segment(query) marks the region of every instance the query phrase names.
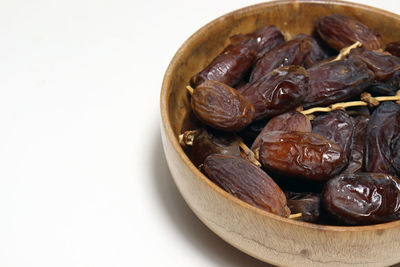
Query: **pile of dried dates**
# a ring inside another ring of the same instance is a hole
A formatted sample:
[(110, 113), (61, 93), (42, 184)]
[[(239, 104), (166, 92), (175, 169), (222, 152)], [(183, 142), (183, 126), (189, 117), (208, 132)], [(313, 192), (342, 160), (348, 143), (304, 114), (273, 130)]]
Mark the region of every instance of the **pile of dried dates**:
[(400, 219), (400, 161), (400, 101), (400, 41), (394, 40), (383, 49), (379, 36), (361, 22), (345, 16), (336, 14), (322, 17), (315, 21), (315, 35), (298, 34), (287, 40), (278, 27), (271, 25), (262, 27), (251, 33), (233, 35), (229, 41), (229, 45), (200, 72), (193, 76), (188, 87), (192, 110), (183, 124), (180, 142), (193, 162), (208, 178), (230, 194), (254, 206), (278, 215), (308, 222), (333, 225), (367, 225), (387, 222)]

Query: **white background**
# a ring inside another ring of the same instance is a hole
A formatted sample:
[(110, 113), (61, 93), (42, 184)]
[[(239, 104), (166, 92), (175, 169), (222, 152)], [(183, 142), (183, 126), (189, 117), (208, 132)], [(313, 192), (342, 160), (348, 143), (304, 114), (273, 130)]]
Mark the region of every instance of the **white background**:
[[(241, 0), (229, 1), (204, 0), (139, 1), (133, 0), (11, 1), (1, 0), (0, 5), (0, 266), (266, 266), (260, 262), (240, 252), (224, 242), (205, 227), (188, 208), (173, 183), (164, 157), (160, 137), (159, 94), (163, 76), (169, 62), (180, 45), (193, 33), (206, 23), (228, 12), (260, 1)], [(358, 1), (400, 14), (400, 6), (393, 1)]]

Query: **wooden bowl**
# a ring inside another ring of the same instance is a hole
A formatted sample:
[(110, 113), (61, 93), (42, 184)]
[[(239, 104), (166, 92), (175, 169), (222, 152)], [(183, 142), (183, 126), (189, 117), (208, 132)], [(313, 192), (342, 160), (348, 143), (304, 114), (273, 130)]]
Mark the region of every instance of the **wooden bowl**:
[(162, 136), (163, 144), (168, 164), (177, 186), (185, 200), (200, 220), (225, 241), (248, 254), (263, 261), (277, 265), (292, 266), (387, 266), (400, 262), (400, 221), (370, 226), (344, 227), (319, 225), (283, 218), (251, 206), (225, 192), (209, 180), (195, 167), (179, 145), (178, 139), (184, 119), (190, 110), (190, 98), (185, 88), (191, 77), (203, 68), (227, 45), (229, 36), (239, 33), (248, 33), (263, 25), (274, 24), (284, 32), (293, 34), (302, 33), (311, 34), (315, 19), (321, 16), (337, 13), (358, 19), (381, 34), (383, 45), (399, 39), (400, 16), (392, 13), (367, 6), (348, 2), (319, 0), (293, 1), (286, 0), (269, 2), (248, 7), (229, 13), (207, 24), (189, 38), (176, 53), (165, 74), (161, 94)]

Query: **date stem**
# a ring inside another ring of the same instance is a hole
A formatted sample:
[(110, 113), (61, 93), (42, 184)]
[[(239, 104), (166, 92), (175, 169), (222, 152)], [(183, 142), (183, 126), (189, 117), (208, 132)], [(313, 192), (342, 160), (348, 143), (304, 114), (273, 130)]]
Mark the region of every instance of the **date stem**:
[(186, 88), (191, 96), (192, 94), (193, 96), (194, 90), (190, 85), (189, 85), (187, 86), (186, 87)]
[(186, 146), (192, 146), (193, 144), (194, 138), (198, 132), (198, 130), (189, 130), (191, 131), (186, 131), (178, 136), (178, 140), (180, 145), (185, 147)]
[(376, 106), (380, 104), (380, 102), (387, 101), (396, 101), (397, 104), (400, 104), (400, 90), (398, 90), (395, 96), (386, 96), (372, 97), (371, 94), (365, 92), (361, 94), (361, 101), (342, 102), (333, 104), (327, 107), (316, 107), (306, 110), (300, 111), (301, 113), (305, 115), (309, 115), (316, 112), (329, 112), (333, 110), (341, 109), (343, 110), (349, 107), (364, 106)]
[(366, 102), (368, 103), (370, 107), (377, 106), (378, 106), (380, 102), (385, 101), (396, 101), (397, 105), (398, 104), (400, 103), (400, 90), (398, 90), (395, 96), (384, 96), (372, 97), (370, 93), (365, 92), (361, 94), (361, 100)]
[(355, 48), (363, 46), (361, 45), (363, 44), (358, 41), (353, 44), (347, 47), (341, 49), (337, 57), (331, 61), (331, 62), (343, 59), (344, 58), (349, 55), (350, 51)]
[(248, 147), (247, 146), (242, 140), (240, 140), (239, 145), (241, 149), (244, 153), (247, 159), (252, 163), (258, 167), (261, 167), (261, 163), (257, 160), (256, 156), (252, 150)]
[(296, 219), (302, 217), (302, 213), (298, 213), (294, 214), (289, 215), (289, 217), (287, 218), (292, 219)]

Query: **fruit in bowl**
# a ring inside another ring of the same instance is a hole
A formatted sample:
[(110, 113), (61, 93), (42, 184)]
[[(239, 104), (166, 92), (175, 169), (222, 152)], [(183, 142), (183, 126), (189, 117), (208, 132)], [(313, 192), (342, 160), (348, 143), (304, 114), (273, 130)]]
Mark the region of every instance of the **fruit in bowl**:
[[(396, 83), (398, 60), (396, 55), (383, 51), (387, 44), (397, 42), (394, 29), (399, 25), (398, 16), (375, 8), (345, 2), (319, 1), (278, 1), (253, 6), (230, 13), (206, 25), (186, 41), (174, 57), (165, 75), (161, 96), (162, 128), (163, 143), (172, 175), (181, 193), (194, 212), (211, 230), (236, 247), (261, 260), (280, 265), (389, 265), (400, 261), (398, 250), (400, 239), (399, 206), (400, 188), (396, 177), (397, 155), (396, 123), (385, 123), (398, 120), (394, 100), (396, 91), (392, 89)], [(364, 144), (360, 140), (371, 140), (373, 136), (378, 141)], [(386, 125), (377, 132), (375, 124)], [(193, 91), (187, 92), (189, 82)], [(361, 98), (360, 93), (371, 92)], [(370, 209), (363, 209), (358, 206), (363, 205)], [(294, 14), (289, 19), (285, 14)]]

